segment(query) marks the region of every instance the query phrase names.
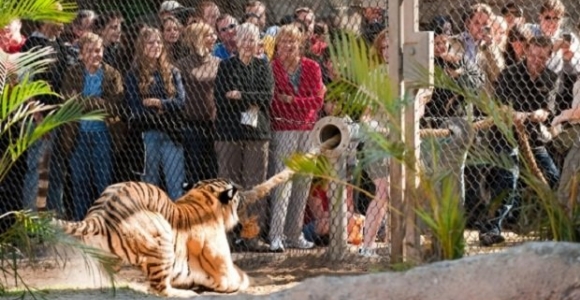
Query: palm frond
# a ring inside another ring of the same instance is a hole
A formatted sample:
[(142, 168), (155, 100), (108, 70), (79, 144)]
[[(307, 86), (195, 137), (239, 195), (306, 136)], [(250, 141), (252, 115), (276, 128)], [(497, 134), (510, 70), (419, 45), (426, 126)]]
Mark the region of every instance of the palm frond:
[[(53, 106), (47, 106), (39, 104), (36, 108), (31, 108), (30, 104), (21, 104), (16, 110), (12, 110), (13, 114), (6, 118), (6, 122), (0, 122), (2, 130), (2, 135), (8, 135), (9, 139), (7, 149), (0, 158), (0, 182), (3, 180), (9, 169), (15, 162), (26, 150), (31, 145), (53, 130), (60, 126), (81, 120), (102, 120), (106, 114), (102, 111), (95, 111), (87, 113), (83, 112), (83, 106), (73, 98), (61, 105)], [(33, 117), (34, 113), (43, 112), (49, 111), (40, 123), (35, 123)]]
[(386, 66), (381, 65), (377, 55), (370, 55), (370, 51), (366, 42), (352, 33), (347, 32), (341, 33), (337, 36), (337, 42), (330, 47), (331, 59), (338, 77), (329, 87), (328, 98), (335, 102), (342, 108), (342, 112), (348, 115), (355, 116), (359, 116), (366, 110), (370, 108), (375, 110), (380, 108), (391, 117), (394, 114), (398, 114), (399, 100), (393, 94), (390, 80), (386, 71)]
[(0, 65), (4, 70), (4, 77), (6, 80), (14, 78), (19, 78), (23, 76), (23, 74), (29, 74), (32, 78), (36, 74), (43, 72), (47, 69), (47, 67), (55, 60), (50, 57), (56, 51), (51, 47), (46, 47), (42, 48), (34, 48), (29, 51), (12, 54), (10, 54), (0, 51)]
[[(51, 254), (57, 264), (65, 265), (72, 251), (81, 255), (88, 269), (89, 267), (89, 260), (95, 260), (108, 278), (114, 290), (115, 287), (114, 268), (118, 263), (118, 259), (107, 253), (95, 248), (84, 245), (80, 241), (65, 234), (58, 228), (54, 227), (51, 223), (53, 216), (51, 213), (38, 213), (27, 210), (22, 211), (13, 211), (0, 216), (1, 220), (9, 215), (14, 218), (15, 222), (10, 228), (0, 235), (0, 265), (5, 268), (0, 269), (0, 273), (11, 276), (15, 281), (25, 286), (25, 293), (30, 294), (34, 298), (39, 295), (39, 291), (32, 288), (26, 284), (25, 279), (20, 276), (18, 272), (18, 260), (14, 259), (18, 255), (27, 257), (30, 262), (34, 263), (37, 259), (37, 254), (39, 250), (47, 254)], [(0, 287), (4, 286), (0, 282)], [(41, 239), (42, 243), (38, 243)]]
[[(0, 96), (2, 101), (0, 105), (0, 120), (6, 120), (5, 124), (9, 126), (18, 122), (27, 115), (31, 115), (37, 112), (51, 109), (52, 107), (44, 105), (36, 101), (30, 101), (37, 97), (47, 95), (51, 95), (59, 97), (59, 95), (53, 92), (49, 84), (44, 81), (30, 81), (27, 74), (18, 85), (7, 85)], [(0, 133), (4, 132), (3, 129)]]
[(70, 22), (75, 16), (75, 12), (77, 8), (77, 4), (73, 1), (69, 0), (3, 0), (0, 6), (0, 27), (4, 27), (12, 20), (17, 18), (35, 21), (47, 21), (63, 23)]

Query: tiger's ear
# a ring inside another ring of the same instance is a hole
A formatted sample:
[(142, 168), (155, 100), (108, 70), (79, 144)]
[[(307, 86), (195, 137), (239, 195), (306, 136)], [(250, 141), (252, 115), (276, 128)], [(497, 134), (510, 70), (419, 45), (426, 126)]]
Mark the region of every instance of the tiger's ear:
[(220, 193), (218, 198), (221, 203), (225, 205), (226, 205), (232, 200), (233, 200), (236, 195), (238, 191), (238, 190), (235, 186), (231, 185), (230, 188), (229, 188), (225, 190)]

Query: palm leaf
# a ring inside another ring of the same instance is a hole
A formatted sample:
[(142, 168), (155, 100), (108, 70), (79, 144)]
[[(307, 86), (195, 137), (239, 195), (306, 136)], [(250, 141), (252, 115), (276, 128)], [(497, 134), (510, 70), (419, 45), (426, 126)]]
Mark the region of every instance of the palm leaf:
[(329, 87), (328, 94), (328, 98), (336, 102), (342, 109), (345, 114), (353, 116), (361, 115), (364, 111), (370, 108), (375, 110), (380, 108), (390, 116), (398, 113), (399, 104), (400, 100), (393, 96), (390, 80), (386, 73), (386, 67), (380, 64), (378, 57), (370, 54), (369, 48), (364, 40), (349, 32), (339, 33), (337, 37), (337, 42), (330, 47), (331, 59), (338, 77)]
[[(13, 114), (6, 118), (5, 126), (2, 126), (2, 135), (8, 135), (9, 139), (7, 149), (0, 158), (0, 182), (3, 180), (9, 169), (21, 155), (25, 152), (27, 148), (47, 134), (51, 131), (62, 125), (81, 120), (101, 120), (104, 116), (104, 112), (98, 111), (84, 113), (82, 105), (74, 99), (70, 99), (61, 105), (55, 106), (49, 106), (37, 104), (36, 108), (31, 108), (30, 104), (21, 104), (17, 109), (13, 109)], [(51, 110), (43, 119), (40, 123), (36, 124), (33, 116), (35, 113), (48, 111)], [(35, 93), (31, 91), (28, 93)]]
[(43, 72), (47, 69), (48, 65), (54, 61), (54, 59), (50, 57), (54, 53), (54, 49), (50, 47), (45, 47), (43, 48), (34, 48), (29, 51), (14, 54), (10, 54), (0, 51), (0, 69), (0, 73), (0, 77), (4, 78), (4, 81), (10, 78), (21, 77), (26, 73), (32, 77), (36, 74)]
[[(58, 94), (54, 93), (48, 83), (44, 81), (29, 81), (28, 75), (24, 77), (21, 83), (13, 86), (7, 86), (0, 96), (2, 101), (0, 105), (0, 120), (5, 120), (5, 125), (10, 126), (18, 122), (27, 115), (31, 115), (37, 112), (48, 110), (54, 107), (43, 105), (36, 101), (30, 101), (36, 97), (44, 95), (49, 95), (58, 96)], [(0, 133), (4, 133), (6, 128), (2, 128)]]
[(75, 2), (70, 0), (3, 0), (0, 6), (0, 27), (5, 27), (12, 19), (24, 19), (34, 21), (38, 21), (66, 23), (71, 21), (75, 17), (77, 6)]

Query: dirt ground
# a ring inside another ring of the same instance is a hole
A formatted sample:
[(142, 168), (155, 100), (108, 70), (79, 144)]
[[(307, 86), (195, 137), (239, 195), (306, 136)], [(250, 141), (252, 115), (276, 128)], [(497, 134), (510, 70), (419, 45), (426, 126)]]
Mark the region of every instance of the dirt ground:
[[(243, 293), (253, 295), (266, 295), (295, 286), (306, 278), (327, 275), (334, 276), (363, 274), (388, 269), (386, 261), (363, 259), (352, 254), (339, 262), (330, 262), (325, 255), (324, 248), (310, 251), (288, 251), (284, 253), (235, 253), (234, 258), (237, 264), (252, 277), (253, 285)], [(64, 300), (81, 299), (93, 300), (114, 298), (109, 277), (98, 270), (95, 263), (77, 254), (65, 254), (66, 257), (45, 259), (33, 268), (24, 259), (19, 265), (18, 275), (30, 287), (40, 290), (40, 294), (47, 299), (60, 299)], [(130, 267), (125, 267), (116, 276), (116, 284), (115, 299), (161, 299), (147, 292), (147, 282), (140, 271)], [(21, 283), (15, 284), (14, 279), (0, 278), (3, 285), (12, 289), (22, 290), (26, 288)], [(218, 295), (220, 294), (203, 291), (202, 295)], [(25, 299), (34, 299), (28, 295)], [(16, 293), (10, 298), (16, 298)]]
[[(367, 274), (382, 271), (389, 271), (398, 266), (391, 266), (386, 259), (380, 260), (371, 260), (362, 258), (355, 254), (357, 248), (351, 247), (349, 253), (339, 261), (332, 261), (327, 257), (326, 248), (318, 248), (314, 250), (293, 250), (282, 253), (234, 253), (233, 257), (236, 263), (252, 277), (253, 285), (244, 293), (252, 295), (266, 295), (295, 286), (308, 278), (319, 276), (333, 276)], [(106, 274), (100, 273), (95, 263), (77, 254), (79, 253), (61, 252), (61, 257), (44, 259), (34, 269), (26, 260), (22, 260), (19, 264), (18, 274), (27, 285), (46, 292), (45, 299), (60, 299), (65, 300), (82, 299), (93, 300), (114, 298), (110, 282)], [(125, 267), (116, 276), (116, 290), (115, 299), (161, 299), (147, 292), (147, 283), (141, 272), (135, 268)], [(510, 233), (506, 234), (507, 242), (500, 247), (482, 248), (477, 246), (476, 232), (465, 231), (467, 256), (501, 251), (507, 247), (525, 242), (524, 238)], [(7, 288), (25, 289), (21, 283), (15, 285), (14, 278), (6, 277), (0, 277), (0, 283)], [(387, 249), (382, 247), (380, 254), (386, 255)], [(219, 295), (215, 293), (205, 292), (201, 295)], [(16, 298), (15, 294), (9, 298)], [(33, 299), (29, 297), (24, 299)]]

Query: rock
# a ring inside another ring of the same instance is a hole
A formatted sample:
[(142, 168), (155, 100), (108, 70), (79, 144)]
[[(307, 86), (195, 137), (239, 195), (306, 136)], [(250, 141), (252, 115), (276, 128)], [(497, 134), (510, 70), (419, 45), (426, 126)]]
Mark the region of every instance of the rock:
[[(321, 277), (310, 279), (290, 289), (262, 297), (266, 299), (433, 299), (580, 299), (580, 244), (548, 242), (534, 242), (515, 247), (500, 253), (480, 255), (453, 261), (440, 262), (415, 268), (405, 272), (393, 273), (381, 273), (357, 276), (339, 277)], [(233, 297), (237, 299), (259, 299), (260, 297), (245, 295), (238, 295)]]

